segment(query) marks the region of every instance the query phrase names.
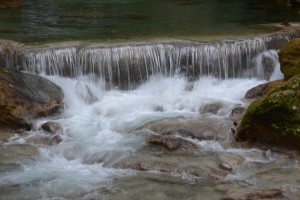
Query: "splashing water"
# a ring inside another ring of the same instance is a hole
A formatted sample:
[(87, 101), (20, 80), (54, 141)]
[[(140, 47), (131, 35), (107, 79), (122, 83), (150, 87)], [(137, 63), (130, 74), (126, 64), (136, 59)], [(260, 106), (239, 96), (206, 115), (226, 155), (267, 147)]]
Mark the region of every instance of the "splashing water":
[[(139, 188), (139, 190), (132, 189), (133, 195), (138, 195), (134, 198), (143, 198), (144, 193), (148, 195), (159, 188), (167, 192), (174, 191), (167, 180), (163, 188), (157, 185), (159, 181), (153, 181), (155, 175), (145, 179), (133, 170), (115, 168), (114, 164), (127, 157), (137, 154), (145, 145), (145, 135), (132, 133), (150, 123), (166, 120), (179, 119), (197, 119), (204, 116), (225, 121), (234, 107), (248, 105), (243, 100), (245, 92), (250, 88), (267, 81), (263, 80), (245, 78), (221, 80), (217, 78), (207, 76), (193, 82), (184, 77), (178, 76), (169, 77), (157, 74), (135, 89), (126, 91), (114, 90), (106, 90), (104, 81), (93, 76), (80, 76), (73, 78), (43, 75), (61, 87), (65, 95), (65, 108), (61, 117), (49, 120), (59, 123), (64, 129), (59, 133), (63, 141), (55, 146), (39, 146), (39, 154), (32, 159), (22, 161), (20, 166), (17, 170), (0, 172), (0, 191), (3, 195), (1, 199), (46, 199), (50, 198), (67, 199), (102, 199), (113, 198), (118, 199), (134, 197), (123, 191), (132, 190), (128, 185), (130, 181), (133, 188)], [(237, 149), (233, 147), (228, 148), (222, 145), (222, 141), (214, 140), (205, 141), (195, 142), (203, 152), (203, 160), (215, 159), (215, 155), (225, 153), (234, 155), (243, 158), (246, 164), (231, 175), (227, 177), (229, 187), (233, 180), (240, 182), (239, 187), (243, 187), (244, 181), (249, 179), (249, 184), (264, 183), (263, 181), (257, 181), (247, 167), (254, 165), (257, 170), (262, 164), (274, 162), (282, 154), (258, 149)], [(50, 119), (39, 119), (36, 123), (36, 129), (23, 136), (13, 138), (6, 145), (11, 145), (26, 142), (29, 136), (43, 134), (39, 127), (44, 122)], [(181, 180), (179, 188), (192, 184), (205, 185), (201, 195), (208, 198), (212, 191), (206, 191), (206, 187), (220, 187), (218, 182), (212, 186), (212, 180), (199, 180), (193, 178), (183, 185)], [(217, 102), (221, 102), (222, 106), (217, 112), (201, 114), (201, 109), (205, 106)], [(158, 192), (156, 198), (165, 199), (179, 199), (182, 197), (165, 196)], [(269, 51), (262, 54), (270, 57), (276, 61), (275, 51)], [(139, 186), (150, 184), (153, 188), (148, 191)], [(290, 166), (295, 174), (299, 168), (297, 163), (294, 167)], [(298, 188), (292, 183), (288, 182), (290, 190)], [(192, 192), (197, 197), (192, 186), (190, 189), (183, 189)], [(168, 178), (169, 181), (175, 178), (177, 182), (176, 174)], [(227, 134), (228, 130), (220, 130), (221, 134)], [(276, 79), (277, 75), (272, 75), (270, 79)], [(249, 170), (245, 173), (241, 173), (242, 169)], [(129, 177), (129, 182), (121, 183)], [(212, 198), (219, 199), (218, 195)], [(199, 159), (198, 155), (194, 159)]]

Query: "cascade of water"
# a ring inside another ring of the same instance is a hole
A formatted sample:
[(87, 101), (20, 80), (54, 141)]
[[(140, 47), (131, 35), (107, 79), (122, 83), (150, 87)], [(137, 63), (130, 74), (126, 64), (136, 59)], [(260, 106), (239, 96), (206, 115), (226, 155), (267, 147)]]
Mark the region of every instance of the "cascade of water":
[(264, 40), (255, 38), (256, 39), (234, 42), (219, 42), (210, 44), (204, 43), (172, 43), (116, 46), (114, 47), (91, 47), (80, 48), (77, 52), (75, 47), (48, 50), (37, 52), (31, 52), (24, 56), (23, 66), (26, 71), (55, 75), (74, 76), (90, 74), (94, 74), (106, 80), (107, 86), (113, 86), (130, 87), (134, 84), (138, 84), (144, 80), (149, 78), (150, 75), (160, 73), (164, 75), (170, 75), (181, 74), (190, 79), (194, 79), (200, 76), (213, 76), (221, 79), (226, 78), (251, 76), (255, 75), (251, 71), (252, 61), (252, 57), (266, 49)]
[(16, 48), (0, 45), (0, 65), (7, 67), (14, 67), (28, 72), (75, 77), (90, 74), (105, 81), (106, 87), (110, 88), (115, 87), (126, 89), (138, 85), (148, 79), (153, 74), (162, 74), (167, 76), (182, 75), (190, 80), (194, 80), (201, 76), (212, 76), (220, 79), (254, 77), (267, 78), (263, 77), (267, 72), (262, 73), (262, 70), (257, 68), (260, 64), (259, 63), (265, 62), (266, 53), (264, 53), (255, 60), (254, 58), (261, 53), (273, 47), (272, 45), (276, 40), (276, 44), (281, 43), (298, 36), (298, 31), (297, 34), (285, 35), (275, 35), (236, 41), (226, 41), (207, 43), (181, 41), (173, 42), (118, 45), (102, 46), (98, 45), (88, 46), (75, 45), (50, 47), (46, 48)]
[(268, 80), (275, 80), (282, 79), (284, 78), (282, 73), (280, 70), (280, 65), (278, 55), (278, 51), (272, 50), (267, 50), (258, 55), (255, 59), (256, 73), (258, 75), (256, 75), (259, 79)]

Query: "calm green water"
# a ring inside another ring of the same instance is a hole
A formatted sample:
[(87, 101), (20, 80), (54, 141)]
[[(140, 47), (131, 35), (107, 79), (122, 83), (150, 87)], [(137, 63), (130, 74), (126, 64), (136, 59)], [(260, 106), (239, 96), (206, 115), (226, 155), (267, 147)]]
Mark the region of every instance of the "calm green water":
[(71, 40), (91, 40), (110, 41), (158, 38), (196, 38), (200, 37), (241, 34), (258, 33), (265, 31), (255, 25), (257, 24), (287, 21), (300, 21), (300, 16), (297, 9), (286, 6), (285, 1), (267, 0), (264, 1), (258, 0), (152, 0), (24, 0), (24, 4), (23, 8), (13, 9), (0, 9), (0, 38), (12, 39), (24, 42), (60, 41)]

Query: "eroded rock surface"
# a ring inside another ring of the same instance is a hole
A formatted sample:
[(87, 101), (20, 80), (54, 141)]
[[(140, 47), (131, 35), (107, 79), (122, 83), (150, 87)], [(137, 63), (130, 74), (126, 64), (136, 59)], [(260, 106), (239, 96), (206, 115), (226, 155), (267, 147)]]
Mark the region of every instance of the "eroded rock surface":
[(261, 97), (269, 92), (274, 88), (284, 84), (285, 82), (281, 80), (276, 80), (278, 81), (272, 81), (267, 83), (261, 84), (247, 91), (246, 95), (245, 96), (246, 99), (253, 99)]
[(151, 135), (146, 139), (146, 143), (150, 145), (156, 145), (164, 148), (171, 151), (181, 151), (194, 152), (198, 150), (199, 149), (197, 145), (193, 143), (182, 138), (180, 138), (172, 136)]
[(0, 124), (14, 128), (23, 127), (30, 128), (30, 121), (35, 118), (43, 116), (46, 116), (55, 112), (62, 106), (64, 96), (62, 90), (58, 86), (46, 79), (37, 75), (30, 74), (2, 68), (0, 68)]

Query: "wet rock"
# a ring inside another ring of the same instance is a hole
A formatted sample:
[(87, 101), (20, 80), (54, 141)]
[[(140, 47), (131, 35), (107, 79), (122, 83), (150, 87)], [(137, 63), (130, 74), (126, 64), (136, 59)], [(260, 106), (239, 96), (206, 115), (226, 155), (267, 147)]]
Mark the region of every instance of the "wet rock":
[(289, 80), (284, 84), (274, 89), (264, 96), (256, 100), (249, 106), (242, 119), (242, 120), (237, 129), (237, 138), (240, 140), (247, 140), (265, 143), (281, 145), (288, 147), (293, 147), (300, 148), (300, 75), (297, 75)]
[(143, 158), (138, 157), (126, 159), (114, 165), (113, 167), (118, 168), (128, 169), (132, 169), (140, 171), (156, 171), (164, 173), (179, 174), (183, 176), (191, 176), (208, 178), (216, 180), (223, 180), (229, 174), (223, 170), (219, 170), (212, 167), (198, 165), (194, 163), (184, 163), (176, 161), (172, 161), (165, 157), (159, 158), (151, 158), (149, 155), (146, 160), (144, 155)]
[(198, 150), (199, 149), (197, 145), (184, 139), (172, 136), (153, 135), (151, 135), (146, 139), (146, 143), (150, 145), (156, 145), (164, 148), (171, 151), (181, 151), (194, 152)]
[(264, 76), (263, 78), (267, 80), (271, 80), (270, 79), (273, 73), (276, 66), (276, 64), (273, 59), (268, 56), (267, 56), (264, 54), (262, 54), (261, 63), (262, 61), (263, 71)]
[(21, 7), (23, 2), (23, 0), (0, 0), (0, 9), (10, 8), (14, 8)]
[(242, 118), (243, 115), (246, 109), (243, 107), (237, 107), (233, 109), (229, 117), (232, 121), (237, 123), (238, 124)]
[(0, 127), (0, 144), (2, 140), (3, 141), (6, 142), (11, 136), (12, 135), (11, 130), (8, 130), (10, 129)]
[(0, 145), (0, 163), (3, 164), (16, 164), (20, 161), (25, 160), (23, 159), (28, 159), (37, 154), (37, 152), (38, 152), (36, 147), (30, 145), (20, 144), (12, 144), (10, 145)]
[(156, 162), (151, 161), (147, 160), (130, 160), (123, 162), (124, 163), (118, 165), (118, 167), (125, 168), (127, 168), (142, 171), (153, 171), (166, 172), (170, 172), (175, 171), (174, 167), (173, 166), (166, 163)]
[(232, 171), (233, 171), (240, 165), (244, 162), (244, 158), (240, 156), (231, 154), (222, 154), (218, 156), (218, 164), (220, 168), (231, 172)]
[(236, 198), (230, 198), (228, 199), (239, 200), (243, 200), (266, 199), (272, 199), (277, 198), (282, 196), (282, 192), (280, 190), (276, 189), (268, 189), (270, 190), (266, 190), (255, 192), (251, 192), (243, 195)]
[(299, 49), (300, 43), (300, 39), (298, 38), (296, 39), (291, 40), (284, 45), (281, 49), (279, 53), (279, 59), (281, 66), (281, 70), (284, 75), (285, 79), (287, 80), (299, 74), (300, 74), (300, 47)]
[(30, 128), (30, 121), (35, 118), (49, 115), (57, 111), (62, 106), (63, 100), (63, 93), (61, 89), (56, 85), (46, 79), (36, 75), (26, 73), (22, 73), (14, 70), (6, 69), (0, 67), (0, 124), (10, 127), (14, 128), (25, 127)]
[(55, 135), (57, 136), (54, 136), (51, 140), (49, 144), (52, 145), (56, 145), (60, 143), (61, 141), (62, 143), (62, 139), (59, 135)]
[(272, 81), (267, 83), (261, 84), (247, 91), (246, 95), (245, 96), (246, 99), (250, 99), (257, 98), (261, 97), (266, 94), (270, 91), (276, 87), (283, 85), (286, 82), (279, 80), (277, 81)]
[(217, 114), (220, 109), (226, 106), (222, 103), (220, 102), (216, 102), (214, 103), (208, 104), (203, 106), (200, 110), (200, 113), (203, 114), (208, 113)]
[(61, 131), (62, 130), (62, 126), (58, 123), (57, 122), (53, 122), (49, 121), (49, 122), (44, 123), (41, 125), (41, 129), (49, 133), (54, 134), (55, 134)]
[(220, 168), (231, 172), (233, 169), (231, 165), (230, 165), (226, 162), (219, 162), (219, 166)]
[(157, 134), (162, 135), (169, 135), (178, 136), (186, 138), (190, 138), (200, 140), (209, 140), (220, 139), (224, 137), (227, 133), (226, 124), (222, 121), (203, 117), (200, 119), (191, 119), (187, 120), (175, 119), (167, 120), (154, 123), (148, 124), (139, 129), (148, 129)]
[(27, 143), (36, 145), (41, 146), (53, 146), (59, 144), (62, 140), (62, 138), (58, 135), (52, 136), (48, 136), (44, 135), (40, 136), (39, 135), (37, 136), (33, 136), (27, 139), (26, 140)]

